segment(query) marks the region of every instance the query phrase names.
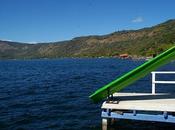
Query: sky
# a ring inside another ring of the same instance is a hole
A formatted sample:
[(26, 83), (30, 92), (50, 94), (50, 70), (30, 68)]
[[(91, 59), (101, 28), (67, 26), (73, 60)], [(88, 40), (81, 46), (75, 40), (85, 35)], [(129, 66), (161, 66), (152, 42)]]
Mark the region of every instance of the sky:
[(58, 41), (69, 40), (75, 37), (91, 35), (102, 35), (122, 30), (137, 29), (152, 26), (166, 21), (175, 18), (175, 0), (0, 0), (0, 39), (5, 40), (23, 42), (31, 43), (42, 42), (49, 42)]

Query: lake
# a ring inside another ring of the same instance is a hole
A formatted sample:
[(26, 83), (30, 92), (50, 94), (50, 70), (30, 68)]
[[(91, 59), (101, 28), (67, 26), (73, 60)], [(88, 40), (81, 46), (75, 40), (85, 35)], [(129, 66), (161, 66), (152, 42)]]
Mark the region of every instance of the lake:
[[(104, 58), (92, 59), (88, 58), (84, 59), (68, 59), (64, 59), (42, 60), (10, 60), (0, 61), (0, 129), (25, 130), (31, 130), (35, 129), (39, 130), (43, 130), (47, 129), (52, 130), (97, 130), (101, 129), (101, 111), (100, 107), (102, 102), (97, 104), (93, 104), (88, 97), (93, 92), (121, 75), (145, 62), (140, 60), (124, 60), (112, 58)], [(120, 121), (116, 124), (116, 128), (129, 130), (134, 129), (154, 129), (156, 130), (170, 128), (175, 128), (172, 124), (148, 122), (126, 121)], [(131, 85), (122, 91), (129, 92), (151, 92), (151, 76), (149, 75)], [(158, 92), (175, 92), (175, 87), (169, 86), (160, 86), (158, 88)], [(161, 70), (175, 70), (175, 63), (171, 61), (171, 63), (159, 69)], [(175, 80), (175, 76), (170, 78)], [(165, 76), (162, 78), (169, 78)]]

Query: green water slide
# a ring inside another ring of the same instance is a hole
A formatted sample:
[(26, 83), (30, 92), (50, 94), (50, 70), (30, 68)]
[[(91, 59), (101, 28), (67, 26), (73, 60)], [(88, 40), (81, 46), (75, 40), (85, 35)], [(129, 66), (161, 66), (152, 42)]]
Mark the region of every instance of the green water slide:
[(141, 65), (127, 73), (113, 81), (112, 82), (97, 90), (91, 95), (89, 97), (96, 103), (106, 98), (109, 94), (109, 93), (112, 94), (119, 91), (124, 88), (141, 78), (145, 76), (151, 72), (152, 71), (162, 66), (175, 59), (175, 46), (173, 46), (173, 47), (162, 53), (154, 58), (153, 58)]

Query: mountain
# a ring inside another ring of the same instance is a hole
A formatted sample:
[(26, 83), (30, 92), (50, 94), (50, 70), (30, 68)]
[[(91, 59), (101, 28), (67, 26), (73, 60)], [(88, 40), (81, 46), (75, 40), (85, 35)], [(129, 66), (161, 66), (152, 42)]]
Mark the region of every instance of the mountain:
[(172, 19), (165, 22), (152, 27), (135, 30), (127, 30), (115, 32), (107, 35), (99, 36), (90, 36), (78, 37), (68, 41), (45, 43), (30, 44), (6, 41), (0, 41), (0, 59), (23, 59), (44, 58), (49, 58), (72, 57), (100, 57), (102, 56), (107, 57), (112, 56), (116, 56), (120, 54), (127, 53), (132, 56), (150, 56), (154, 54), (158, 54), (162, 52), (175, 44), (175, 19)]

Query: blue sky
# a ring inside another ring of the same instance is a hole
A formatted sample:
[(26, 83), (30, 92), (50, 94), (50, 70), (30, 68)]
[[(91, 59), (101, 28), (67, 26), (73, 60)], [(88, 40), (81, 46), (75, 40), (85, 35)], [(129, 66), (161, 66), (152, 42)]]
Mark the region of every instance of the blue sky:
[(175, 0), (0, 0), (0, 39), (4, 40), (8, 40), (24, 42), (42, 42), (57, 41), (68, 40), (78, 36), (95, 35), (101, 35), (110, 33), (116, 31), (120, 30), (135, 29), (152, 26), (165, 21), (169, 19), (175, 19)]

